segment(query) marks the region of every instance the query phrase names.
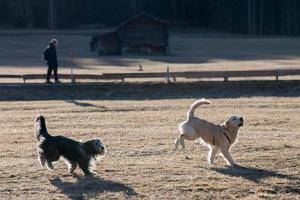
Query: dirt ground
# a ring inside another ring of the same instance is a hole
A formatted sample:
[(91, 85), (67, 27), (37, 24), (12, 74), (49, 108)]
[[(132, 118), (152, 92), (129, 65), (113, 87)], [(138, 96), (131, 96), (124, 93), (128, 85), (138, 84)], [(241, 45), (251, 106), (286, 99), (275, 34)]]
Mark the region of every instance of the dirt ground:
[[(170, 84), (160, 82), (98, 83), (91, 83), (50, 85), (31, 83), (21, 85), (21, 79), (0, 83), (0, 199), (70, 199), (74, 200), (87, 199), (270, 199), (300, 199), (300, 79), (278, 81), (262, 80), (219, 82), (196, 81), (190, 82), (183, 81)], [(128, 72), (138, 71), (138, 64), (142, 63), (145, 71), (164, 71), (168, 64), (173, 71), (187, 70), (284, 69), (290, 68), (299, 69), (300, 57), (300, 38), (249, 38), (224, 35), (202, 35), (198, 33), (171, 32), (171, 56), (131, 56), (123, 57), (113, 56), (99, 57), (89, 51), (88, 43), (92, 32), (78, 31), (51, 31), (0, 31), (0, 74), (44, 73), (46, 69), (40, 57), (42, 50), (51, 37), (56, 37), (61, 43), (59, 50), (61, 73), (69, 73), (72, 56), (76, 73)], [(203, 96), (212, 101), (212, 105), (205, 105), (196, 110), (196, 115), (216, 123), (221, 123), (233, 113), (244, 117), (245, 123), (240, 132), (238, 141), (232, 149), (232, 155), (244, 168), (240, 169), (228, 167), (221, 156), (217, 157), (214, 166), (207, 163), (207, 148), (195, 142), (187, 142), (187, 150), (173, 151), (174, 141), (178, 135), (177, 126), (185, 119), (187, 110), (193, 101)], [(99, 174), (92, 178), (85, 178), (80, 170), (76, 170), (78, 177), (67, 176), (67, 168), (62, 159), (54, 164), (55, 172), (40, 167), (37, 157), (33, 126), (34, 119), (38, 113), (45, 115), (49, 132), (54, 135), (63, 135), (78, 140), (86, 140), (100, 137), (109, 151), (94, 170)]]

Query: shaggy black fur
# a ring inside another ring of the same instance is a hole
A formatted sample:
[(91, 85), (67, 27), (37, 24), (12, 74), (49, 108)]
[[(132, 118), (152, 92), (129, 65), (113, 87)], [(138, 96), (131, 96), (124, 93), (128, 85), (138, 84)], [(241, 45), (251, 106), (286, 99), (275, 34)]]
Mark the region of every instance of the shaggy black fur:
[(36, 138), (39, 142), (37, 149), (38, 151), (38, 157), (40, 162), (42, 166), (47, 166), (50, 170), (54, 169), (52, 162), (56, 161), (62, 156), (65, 158), (69, 165), (69, 173), (72, 174), (78, 165), (81, 168), (85, 175), (92, 175), (91, 166), (100, 154), (102, 156), (105, 152), (105, 147), (99, 139), (93, 139), (83, 143), (73, 140), (63, 136), (51, 136), (48, 132), (46, 126), (45, 119), (42, 115), (38, 115), (35, 121)]

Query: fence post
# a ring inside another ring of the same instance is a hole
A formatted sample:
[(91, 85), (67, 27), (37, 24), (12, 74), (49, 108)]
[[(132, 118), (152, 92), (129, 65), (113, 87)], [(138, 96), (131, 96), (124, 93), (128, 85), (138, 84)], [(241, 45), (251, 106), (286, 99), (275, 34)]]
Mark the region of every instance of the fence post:
[(73, 53), (71, 53), (71, 83), (75, 83), (75, 78), (73, 72), (73, 64), (74, 66), (73, 57)]
[(170, 79), (169, 66), (167, 66), (166, 79), (167, 83), (169, 84), (170, 83)]
[(140, 63), (139, 65), (139, 70), (137, 71), (143, 71), (143, 67)]

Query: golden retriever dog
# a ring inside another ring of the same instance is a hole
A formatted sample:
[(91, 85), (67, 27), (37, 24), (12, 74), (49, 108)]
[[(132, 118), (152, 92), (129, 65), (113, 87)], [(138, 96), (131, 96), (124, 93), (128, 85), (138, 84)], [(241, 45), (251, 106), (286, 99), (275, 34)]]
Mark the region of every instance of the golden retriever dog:
[(231, 146), (236, 142), (240, 127), (243, 126), (243, 118), (236, 116), (232, 116), (226, 120), (223, 124), (215, 124), (199, 118), (194, 116), (194, 112), (200, 105), (205, 104), (210, 104), (210, 101), (208, 101), (203, 98), (194, 102), (187, 113), (187, 120), (179, 125), (179, 129), (180, 133), (178, 138), (175, 142), (175, 151), (180, 144), (184, 150), (185, 146), (184, 140), (192, 141), (196, 140), (200, 138), (204, 144), (208, 146), (210, 150), (209, 149), (208, 160), (209, 164), (213, 164), (214, 159), (217, 153), (220, 151), (227, 163), (234, 166), (238, 166), (238, 165), (231, 156), (230, 151)]

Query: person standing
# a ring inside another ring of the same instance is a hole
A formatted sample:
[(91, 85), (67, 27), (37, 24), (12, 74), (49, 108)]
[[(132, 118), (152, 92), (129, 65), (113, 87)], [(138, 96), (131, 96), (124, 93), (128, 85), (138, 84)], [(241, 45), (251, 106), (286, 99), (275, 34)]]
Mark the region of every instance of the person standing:
[(56, 49), (58, 46), (58, 40), (54, 39), (52, 39), (49, 44), (43, 52), (44, 59), (47, 63), (48, 67), (46, 78), (46, 83), (52, 83), (50, 80), (52, 72), (53, 70), (55, 81), (55, 83), (60, 83), (59, 79), (58, 78), (57, 71), (58, 67), (57, 54)]

